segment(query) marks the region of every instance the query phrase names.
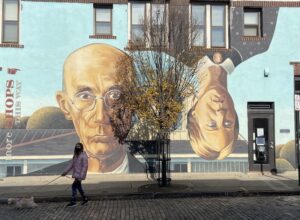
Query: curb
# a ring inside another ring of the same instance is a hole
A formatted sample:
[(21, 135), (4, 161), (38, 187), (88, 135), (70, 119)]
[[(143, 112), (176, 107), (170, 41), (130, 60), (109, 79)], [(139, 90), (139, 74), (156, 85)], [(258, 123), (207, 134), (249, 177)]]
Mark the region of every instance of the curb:
[[(89, 200), (93, 201), (98, 200), (120, 200), (143, 199), (150, 199), (171, 198), (195, 197), (207, 197), (205, 198), (214, 197), (244, 197), (267, 196), (291, 196), (300, 195), (300, 191), (252, 191), (244, 192), (246, 191), (224, 192), (207, 192), (196, 191), (192, 192), (152, 192), (142, 193), (122, 193), (98, 195), (92, 195), (88, 196)], [(34, 201), (38, 203), (51, 202), (70, 202), (70, 196), (59, 196), (57, 197), (34, 197)], [(0, 204), (7, 204), (8, 198), (0, 198)]]

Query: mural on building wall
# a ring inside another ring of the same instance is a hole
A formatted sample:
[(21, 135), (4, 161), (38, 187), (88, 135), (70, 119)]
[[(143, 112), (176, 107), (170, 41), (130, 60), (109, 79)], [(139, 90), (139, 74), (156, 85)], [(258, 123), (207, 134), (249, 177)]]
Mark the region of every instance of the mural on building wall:
[[(233, 152), (239, 131), (238, 126), (238, 118), (235, 110), (233, 101), (227, 89), (227, 75), (228, 73), (225, 68), (229, 71), (232, 62), (228, 59), (219, 65), (215, 64), (206, 57), (201, 61), (206, 63), (204, 65), (205, 68), (201, 67), (198, 72), (199, 84), (199, 88), (197, 96), (197, 101), (188, 114), (188, 120), (187, 127), (192, 147), (196, 154), (206, 159), (223, 159)], [(220, 55), (217, 54), (216, 63), (221, 61)]]
[[(14, 147), (26, 147), (35, 151), (34, 146), (52, 139), (63, 143), (62, 138), (70, 137), (64, 141), (71, 147), (70, 143), (81, 141), (84, 145), (85, 149), (89, 156), (89, 172), (104, 173), (115, 173), (144, 172), (145, 166), (127, 151), (127, 147), (114, 135), (114, 127), (112, 126), (111, 107), (119, 101), (121, 94), (117, 81), (117, 70), (116, 65), (118, 60), (126, 53), (108, 44), (90, 44), (77, 49), (68, 56), (64, 62), (62, 79), (63, 87), (61, 91), (57, 91), (56, 98), (59, 108), (52, 106), (44, 107), (35, 111), (31, 116), (22, 117), (22, 123), (13, 123), (13, 129), (26, 129), (25, 131), (15, 130), (13, 136), (22, 136), (17, 143), (15, 139)], [(193, 151), (202, 158), (209, 160), (224, 159), (234, 151), (239, 132), (238, 119), (231, 96), (227, 89), (227, 77), (234, 69), (234, 65), (230, 58), (223, 60), (223, 55), (218, 52), (213, 55), (212, 61), (207, 55), (199, 60), (197, 73), (199, 86), (194, 103), (188, 111), (187, 120), (187, 129)], [(52, 173), (62, 169), (65, 163), (59, 166), (53, 165), (40, 172)], [(131, 120), (133, 115), (129, 112), (124, 112), (123, 120)], [(123, 130), (125, 138), (129, 132), (129, 128)], [(45, 133), (40, 136), (36, 134), (37, 130)], [(49, 135), (51, 129), (57, 130)], [(29, 135), (32, 139), (25, 141)], [(5, 122), (5, 114), (1, 115)]]
[[(120, 101), (121, 95), (121, 91), (117, 83), (117, 62), (125, 53), (109, 45), (103, 44), (91, 44), (74, 51), (65, 61), (63, 70), (64, 78), (64, 90), (57, 92), (56, 98), (59, 105), (66, 118), (73, 121), (75, 129), (89, 156), (89, 166), (88, 170), (91, 172), (112, 172), (117, 173), (137, 171), (143, 172), (143, 167), (132, 155), (126, 152), (121, 142), (114, 134), (114, 129), (111, 122), (112, 108)], [(132, 116), (130, 112), (125, 112), (121, 118), (124, 120), (131, 120)], [(123, 130), (126, 136), (129, 131), (129, 127)]]
[[(117, 62), (125, 53), (109, 45), (103, 44), (92, 44), (83, 47), (73, 52), (66, 60), (64, 64), (63, 71), (64, 76), (63, 81), (64, 90), (56, 93), (56, 98), (59, 105), (66, 118), (73, 121), (75, 129), (89, 156), (89, 172), (131, 172), (135, 170), (143, 172), (143, 168), (132, 155), (126, 152), (121, 142), (114, 134), (114, 128), (112, 125), (112, 107), (120, 101), (121, 93), (117, 83)], [(190, 111), (188, 119), (188, 129), (192, 146), (195, 152), (204, 159), (223, 159), (229, 155), (233, 150), (238, 134), (238, 120), (231, 97), (227, 90), (227, 75), (233, 65), (229, 59), (219, 65), (214, 64), (209, 58), (205, 57), (199, 67), (199, 83), (198, 100), (195, 105)], [(127, 112), (122, 118), (125, 120), (131, 120), (132, 114)], [(222, 62), (221, 54), (215, 58), (215, 62)], [(130, 128), (123, 129), (125, 138), (128, 133)], [(96, 105), (97, 99), (102, 99), (103, 101)]]
[[(14, 94), (14, 115), (5, 114), (6, 109), (0, 116), (0, 156), (7, 156), (7, 147), (12, 149), (12, 156), (34, 156), (38, 157), (42, 155), (53, 156), (72, 155), (74, 144), (79, 141), (83, 142), (89, 157), (89, 171), (99, 173), (123, 173), (144, 172), (145, 168), (143, 163), (130, 153), (127, 146), (120, 142), (114, 135), (109, 107), (118, 101), (120, 94), (115, 78), (116, 73), (114, 65), (118, 57), (122, 56), (126, 53), (108, 44), (91, 44), (86, 43), (74, 44), (68, 48), (80, 48), (73, 52), (69, 51), (61, 74), (63, 85), (60, 91), (54, 90), (51, 86), (51, 95), (57, 99), (57, 106), (47, 106), (37, 109), (32, 108), (30, 114), (18, 114), (18, 105), (27, 108), (36, 100), (44, 95), (34, 96), (30, 102), (25, 102), (16, 94), (22, 87), (18, 78), (26, 72), (21, 65), (2, 66), (0, 75), (6, 71), (14, 82), (13, 88), (8, 80), (5, 90), (10, 89)], [(239, 130), (248, 125), (243, 123), (239, 125), (239, 117), (235, 108), (241, 103), (235, 103), (228, 90), (227, 80), (237, 65), (258, 54), (267, 51), (272, 39), (276, 23), (278, 8), (270, 8), (264, 9), (264, 31), (261, 38), (250, 40), (242, 37), (243, 27), (242, 21), (243, 7), (234, 7), (232, 11), (230, 27), (230, 49), (208, 50), (204, 57), (199, 57), (199, 63), (198, 78), (199, 88), (191, 106), (186, 110), (186, 117), (182, 117), (187, 123), (188, 140), (178, 138), (171, 143), (171, 153), (189, 154), (194, 156), (194, 152), (198, 155), (197, 159), (216, 160), (233, 159), (227, 156), (233, 153), (248, 154), (248, 147), (247, 140), (240, 137)], [(291, 169), (294, 165), (293, 150), (294, 145), (292, 141), (276, 147), (276, 164), (284, 170)], [(29, 173), (37, 173), (56, 174), (66, 167), (66, 159), (60, 161), (56, 160), (50, 165), (41, 163), (28, 169)], [(123, 120), (131, 120), (131, 112), (125, 112)], [(22, 83), (33, 84), (36, 79), (23, 79)], [(35, 77), (40, 73), (42, 80), (43, 68), (35, 71)], [(39, 89), (31, 88), (32, 94), (36, 93)], [(124, 130), (124, 137), (129, 133), (129, 128)], [(54, 84), (60, 85), (61, 81), (55, 80)], [(6, 101), (11, 97), (8, 90)], [(41, 88), (45, 83), (48, 77), (45, 81), (41, 80)], [(45, 103), (52, 103), (45, 98)], [(197, 166), (197, 161), (190, 166)], [(33, 69), (39, 67), (35, 63)], [(184, 125), (181, 130), (186, 132)], [(247, 162), (247, 156), (242, 159)], [(8, 107), (12, 104), (7, 102)]]
[[(117, 72), (116, 63), (126, 53), (107, 44), (90, 44), (77, 49), (68, 56), (64, 62), (62, 78), (63, 88), (55, 94), (59, 108), (49, 106), (36, 110), (31, 116), (23, 117), (20, 124), (13, 123), (15, 128), (13, 136), (21, 136), (14, 141), (14, 147), (24, 147), (34, 155), (38, 149), (45, 150), (52, 147), (53, 143), (57, 144), (68, 145), (67, 150), (73, 147), (71, 143), (82, 141), (89, 156), (89, 172), (104, 173), (144, 172), (145, 166), (127, 151), (127, 147), (114, 134), (114, 128), (112, 124), (112, 106), (119, 102), (121, 92), (117, 83)], [(223, 159), (233, 152), (238, 133), (238, 119), (234, 107), (233, 101), (227, 89), (227, 77), (234, 67), (229, 58), (224, 61), (220, 53), (216, 53), (213, 62), (207, 57), (202, 58), (199, 62), (198, 78), (199, 88), (196, 102), (189, 111), (187, 127), (192, 148), (199, 156), (205, 159)], [(123, 120), (131, 120), (133, 115), (129, 112), (124, 112)], [(53, 172), (60, 169), (55, 165), (42, 172)], [(129, 128), (123, 129), (125, 138), (129, 132)], [(61, 149), (62, 153), (67, 149)], [(5, 115), (2, 116), (5, 122)], [(37, 134), (38, 130), (42, 134)], [(42, 144), (45, 148), (41, 149)], [(51, 129), (55, 131), (50, 133)]]
[(295, 141), (293, 140), (290, 141), (284, 144), (278, 145), (276, 147), (276, 166), (279, 172), (280, 171), (292, 171), (296, 169), (296, 158), (295, 145)]
[[(231, 40), (230, 38), (231, 49), (226, 51), (210, 51), (206, 53), (206, 56), (199, 61), (199, 73), (198, 71), (199, 90), (196, 98), (196, 102), (189, 112), (188, 117), (187, 129), (189, 133), (190, 142), (195, 153), (201, 157), (210, 160), (216, 159), (220, 160), (225, 158), (235, 150), (239, 134), (239, 127), (238, 116), (234, 107), (234, 103), (227, 88), (227, 79), (237, 66), (246, 60), (269, 49), (270, 44), (274, 33), (279, 8), (271, 8), (265, 9), (261, 16), (263, 21), (264, 31), (261, 38), (257, 37), (255, 41), (243, 36), (243, 25), (244, 15), (242, 7), (233, 7), (231, 11), (232, 17), (230, 25), (231, 32)], [(245, 139), (238, 145), (242, 144), (242, 148), (247, 151), (248, 145)]]

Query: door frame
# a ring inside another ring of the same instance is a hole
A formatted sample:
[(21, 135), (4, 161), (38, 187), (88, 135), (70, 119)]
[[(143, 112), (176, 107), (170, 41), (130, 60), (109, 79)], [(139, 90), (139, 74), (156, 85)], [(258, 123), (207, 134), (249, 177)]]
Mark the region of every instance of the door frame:
[[(271, 170), (276, 168), (275, 157), (275, 132), (274, 109), (248, 109), (248, 155), (249, 167), (249, 171), (261, 171), (262, 168), (263, 170), (264, 171), (271, 171)], [(254, 152), (253, 147), (253, 119), (256, 118), (267, 118), (268, 120), (268, 141), (269, 139), (268, 146), (268, 164), (264, 164), (254, 163), (253, 156)]]

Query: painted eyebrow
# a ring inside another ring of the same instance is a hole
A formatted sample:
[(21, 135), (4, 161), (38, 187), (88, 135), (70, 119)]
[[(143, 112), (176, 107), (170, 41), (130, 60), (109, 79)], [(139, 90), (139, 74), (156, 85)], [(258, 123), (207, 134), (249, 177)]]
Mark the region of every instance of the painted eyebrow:
[(120, 86), (118, 85), (114, 85), (110, 87), (105, 91), (107, 91), (115, 89), (120, 89)]
[(84, 86), (82, 87), (78, 87), (77, 89), (77, 93), (84, 92), (88, 91), (86, 92), (92, 92), (92, 89), (89, 87)]
[[(80, 86), (77, 88), (77, 92), (75, 93), (86, 92), (92, 92), (93, 94), (93, 89), (87, 86)], [(119, 91), (120, 87), (119, 85), (114, 85), (110, 87), (106, 90), (106, 92), (111, 90), (118, 89)]]
[(211, 118), (215, 117), (217, 115), (217, 111), (216, 111), (209, 105), (207, 106), (208, 112), (208, 113), (210, 117)]

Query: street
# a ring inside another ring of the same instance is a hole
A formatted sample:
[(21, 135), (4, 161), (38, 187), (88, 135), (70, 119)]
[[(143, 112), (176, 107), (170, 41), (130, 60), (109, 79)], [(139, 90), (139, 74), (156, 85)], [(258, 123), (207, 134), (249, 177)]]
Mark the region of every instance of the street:
[(6, 205), (0, 205), (0, 212), (1, 220), (20, 219), (24, 220), (43, 219), (102, 219), (120, 219), (124, 220), (143, 219), (151, 220), (152, 219), (158, 220), (163, 219), (210, 219), (265, 219), (300, 219), (300, 196), (258, 196), (254, 197), (200, 197), (178, 198), (145, 199), (117, 200), (107, 200), (91, 201), (83, 207), (79, 204), (75, 207), (65, 207), (67, 203), (62, 202), (56, 203), (39, 203), (37, 208), (31, 209), (17, 209), (14, 207)]

